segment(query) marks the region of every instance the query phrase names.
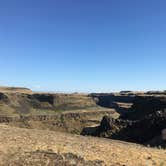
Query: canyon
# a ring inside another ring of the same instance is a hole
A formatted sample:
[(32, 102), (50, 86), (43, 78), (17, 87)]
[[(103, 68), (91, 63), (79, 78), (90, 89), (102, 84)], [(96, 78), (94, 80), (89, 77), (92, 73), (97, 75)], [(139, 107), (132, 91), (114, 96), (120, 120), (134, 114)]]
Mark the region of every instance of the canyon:
[[(47, 162), (51, 165), (59, 164), (64, 165), (72, 165), (71, 160), (77, 165), (148, 165), (155, 165), (166, 164), (166, 144), (165, 140), (166, 118), (166, 91), (135, 92), (129, 91), (124, 91), (116, 93), (72, 93), (68, 94), (62, 93), (56, 93), (34, 92), (28, 88), (10, 87), (0, 87), (0, 140), (4, 143), (0, 147), (1, 154), (0, 157), (2, 165), (17, 165), (26, 159), (27, 163), (21, 165), (45, 165)], [(126, 155), (132, 154), (130, 160), (125, 158), (120, 151), (125, 151)], [(109, 148), (114, 150), (114, 152), (110, 152)], [(128, 153), (126, 147), (130, 147)], [(81, 146), (86, 149), (81, 150)], [(8, 161), (9, 156), (14, 156), (9, 159)], [(31, 144), (34, 140), (37, 141)], [(44, 140), (44, 138), (50, 141)]]

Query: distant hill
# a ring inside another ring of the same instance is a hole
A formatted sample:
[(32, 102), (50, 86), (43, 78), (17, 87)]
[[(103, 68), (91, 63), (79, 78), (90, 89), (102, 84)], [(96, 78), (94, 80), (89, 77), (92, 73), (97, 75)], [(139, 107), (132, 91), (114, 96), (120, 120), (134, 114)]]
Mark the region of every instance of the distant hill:
[(32, 90), (28, 88), (20, 87), (12, 87), (0, 86), (0, 92), (14, 93), (18, 92), (21, 93), (32, 93)]

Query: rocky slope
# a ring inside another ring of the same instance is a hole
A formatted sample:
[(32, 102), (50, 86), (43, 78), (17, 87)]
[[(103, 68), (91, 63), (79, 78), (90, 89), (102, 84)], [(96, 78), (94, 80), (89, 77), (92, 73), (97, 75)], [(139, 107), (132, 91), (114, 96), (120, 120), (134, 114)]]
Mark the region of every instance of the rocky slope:
[(48, 114), (50, 112), (54, 113), (56, 111), (72, 110), (81, 109), (85, 109), (93, 107), (100, 107), (112, 108), (116, 109), (117, 112), (122, 113), (130, 108), (135, 98), (135, 94), (129, 93), (125, 94), (121, 93), (103, 94), (83, 94), (75, 93), (71, 94), (55, 93), (40, 93), (32, 92), (29, 88), (0, 87), (0, 115), (25, 114), (32, 114), (30, 113), (42, 114), (46, 109)]
[(26, 88), (12, 88), (6, 87), (3, 92), (0, 92), (0, 123), (5, 123), (11, 126), (15, 126), (27, 128), (32, 128), (48, 130), (61, 131), (80, 134), (83, 128), (87, 126), (99, 125), (101, 120), (104, 115), (110, 115), (114, 117), (120, 116), (112, 109), (103, 108), (97, 105), (95, 100), (87, 94), (61, 94), (39, 93), (35, 93), (31, 91), (31, 94), (24, 91), (24, 93), (18, 92)]
[(108, 115), (115, 118), (119, 116), (118, 115), (113, 109), (90, 109), (88, 110), (83, 110), (67, 111), (54, 114), (47, 115), (30, 115), (10, 116), (0, 116), (0, 123), (4, 123), (9, 125), (11, 126), (15, 126), (24, 128), (33, 129), (33, 128), (47, 130), (60, 131), (73, 133), (78, 134), (80, 134), (84, 127), (90, 126), (99, 125), (101, 120), (103, 116)]
[(0, 92), (0, 114), (12, 115), (13, 114), (26, 114), (37, 113), (42, 114), (42, 110), (48, 110), (48, 112), (52, 110), (52, 112), (57, 111), (70, 110), (79, 109), (83, 109), (91, 107), (97, 107), (96, 103), (92, 98), (85, 94), (58, 94), (38, 93), (31, 93), (33, 94), (13, 92), (12, 93), (6, 92)]
[(132, 106), (124, 116), (122, 116), (122, 118), (134, 120), (140, 119), (149, 114), (154, 113), (159, 110), (163, 110), (166, 109), (166, 95), (144, 95), (140, 96), (136, 96), (133, 102), (133, 104)]
[(108, 116), (104, 116), (99, 126), (95, 127), (88, 128), (84, 128), (82, 132), (82, 135), (90, 135), (108, 138), (121, 140), (129, 142), (133, 142), (141, 144), (155, 146), (159, 146), (165, 148), (166, 148), (166, 143), (165, 139), (162, 139), (162, 132), (166, 127), (166, 112), (157, 112), (144, 117), (143, 119), (134, 121), (129, 120), (117, 119), (113, 119), (112, 117)]
[(130, 93), (94, 93), (89, 95), (95, 100), (97, 105), (102, 106), (100, 107), (112, 108), (116, 109), (117, 112), (121, 114), (125, 114), (131, 107), (135, 99), (136, 94)]
[(152, 145), (153, 146), (160, 146), (164, 148), (166, 147), (166, 143), (165, 140), (162, 140), (161, 132), (166, 129), (166, 96), (164, 95), (158, 95), (140, 94), (142, 95), (137, 95), (134, 97), (133, 104), (128, 110), (126, 113), (122, 114), (121, 115), (118, 119), (112, 119), (114, 118), (108, 116), (104, 116), (99, 126), (93, 127), (88, 127), (83, 129), (82, 134), (85, 135), (90, 135), (109, 138), (113, 139), (117, 139), (132, 142), (134, 142), (147, 145), (148, 144)]
[(45, 130), (23, 129), (1, 125), (0, 126), (0, 162), (2, 166), (7, 166), (5, 165), (13, 166), (36, 165), (34, 166), (43, 165), (47, 165), (51, 166), (56, 165), (65, 166), (63, 165), (70, 166), (76, 165), (81, 166), (117, 166), (137, 166), (154, 165), (158, 166), (166, 164), (166, 151), (152, 148), (148, 148), (140, 146), (140, 145), (123, 142), (106, 139), (87, 137), (72, 135), (64, 133), (47, 131)]

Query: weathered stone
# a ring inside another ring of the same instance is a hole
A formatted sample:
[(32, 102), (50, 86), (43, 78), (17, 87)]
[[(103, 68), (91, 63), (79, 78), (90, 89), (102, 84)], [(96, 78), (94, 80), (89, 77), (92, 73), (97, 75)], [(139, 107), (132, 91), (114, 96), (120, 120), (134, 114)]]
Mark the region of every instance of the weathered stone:
[(162, 140), (166, 141), (166, 128), (162, 130)]

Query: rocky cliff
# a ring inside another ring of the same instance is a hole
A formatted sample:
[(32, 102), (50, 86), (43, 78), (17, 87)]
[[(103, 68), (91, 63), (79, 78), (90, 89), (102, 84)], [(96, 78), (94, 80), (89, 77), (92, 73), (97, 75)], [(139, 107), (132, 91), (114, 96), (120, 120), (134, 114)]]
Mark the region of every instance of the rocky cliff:
[(3, 92), (0, 92), (0, 114), (26, 114), (30, 114), (33, 110), (37, 109), (38, 111), (39, 109), (42, 114), (42, 110), (52, 110), (57, 111), (81, 109), (83, 109), (91, 107), (97, 107), (96, 103), (92, 98), (87, 95), (81, 94), (57, 94), (37, 93), (32, 93), (32, 94), (12, 92), (14, 93)]
[(113, 117), (104, 116), (99, 126), (93, 127), (88, 127), (83, 129), (82, 134), (85, 135), (89, 135), (109, 138), (114, 139), (124, 140), (125, 141), (138, 143), (143, 144), (149, 144), (152, 146), (159, 146), (166, 147), (166, 142), (162, 138), (162, 133), (166, 128), (166, 96), (164, 95), (154, 95), (140, 94), (142, 95), (137, 95), (134, 97), (132, 106), (123, 114), (118, 118), (116, 119), (111, 118)]

